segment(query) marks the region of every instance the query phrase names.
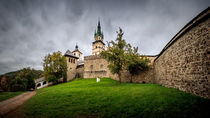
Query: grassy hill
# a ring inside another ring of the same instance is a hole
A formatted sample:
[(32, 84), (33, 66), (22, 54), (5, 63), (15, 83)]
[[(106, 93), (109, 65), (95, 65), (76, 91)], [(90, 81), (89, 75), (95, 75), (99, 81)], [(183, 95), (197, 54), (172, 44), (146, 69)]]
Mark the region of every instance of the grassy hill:
[[(18, 73), (22, 71), (22, 69), (19, 70), (10, 72), (0, 75), (0, 79), (4, 76), (8, 79), (14, 79), (17, 75)], [(35, 76), (36, 79), (40, 77), (40, 75), (44, 72), (41, 70), (33, 70), (34, 74), (35, 72), (36, 78)]]
[(155, 84), (144, 84), (124, 83), (120, 84), (116, 81), (111, 79), (102, 79), (100, 83), (96, 83), (96, 79), (82, 79), (41, 89), (37, 90), (37, 94), (24, 104), (18, 111), (23, 116), (28, 117), (45, 118), (45, 117), (49, 118), (82, 117), (115, 117), (113, 118), (122, 117), (166, 117), (191, 117), (189, 118), (198, 117), (196, 118), (206, 117), (210, 115), (208, 109), (210, 105), (210, 100), (205, 99), (183, 92), (176, 89), (168, 88), (163, 87)]

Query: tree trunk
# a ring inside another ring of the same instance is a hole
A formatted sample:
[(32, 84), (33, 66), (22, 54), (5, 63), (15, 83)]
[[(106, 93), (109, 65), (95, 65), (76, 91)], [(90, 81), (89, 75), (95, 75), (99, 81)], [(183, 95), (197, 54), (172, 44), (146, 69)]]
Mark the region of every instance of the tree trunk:
[(132, 76), (131, 74), (130, 83), (132, 83), (133, 74)]
[(118, 73), (119, 81), (121, 84), (121, 73), (120, 72)]

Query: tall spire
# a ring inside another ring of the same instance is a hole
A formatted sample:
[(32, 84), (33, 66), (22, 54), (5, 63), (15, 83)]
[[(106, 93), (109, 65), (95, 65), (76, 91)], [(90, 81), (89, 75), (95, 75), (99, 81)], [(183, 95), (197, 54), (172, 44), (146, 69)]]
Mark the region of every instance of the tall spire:
[(100, 18), (98, 19), (98, 23), (97, 30), (95, 32), (94, 37), (100, 36), (103, 40), (103, 32), (101, 31)]
[(99, 17), (97, 29), (97, 33), (100, 34), (101, 32), (100, 19)]

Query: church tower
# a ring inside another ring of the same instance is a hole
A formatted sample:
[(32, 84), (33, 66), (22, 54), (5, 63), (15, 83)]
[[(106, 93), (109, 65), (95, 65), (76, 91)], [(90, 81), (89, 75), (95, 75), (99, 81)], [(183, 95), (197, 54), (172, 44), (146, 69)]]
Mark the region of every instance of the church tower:
[(97, 31), (95, 31), (94, 38), (94, 42), (92, 44), (92, 55), (99, 55), (101, 51), (102, 52), (105, 48), (105, 43), (103, 42), (104, 38), (103, 32), (101, 30), (100, 21), (98, 21)]
[(82, 61), (82, 52), (80, 52), (78, 48), (79, 48), (77, 44), (76, 43), (75, 49), (72, 53), (77, 57), (79, 58), (78, 61)]

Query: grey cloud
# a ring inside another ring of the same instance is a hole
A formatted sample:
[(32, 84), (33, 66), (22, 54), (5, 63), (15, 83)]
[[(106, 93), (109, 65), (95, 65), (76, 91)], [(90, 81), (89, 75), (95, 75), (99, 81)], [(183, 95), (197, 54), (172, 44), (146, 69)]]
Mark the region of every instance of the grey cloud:
[(91, 55), (91, 45), (93, 41), (93, 35), (97, 25), (98, 18), (100, 17), (103, 33), (104, 31), (105, 41), (115, 40), (116, 36), (116, 31), (120, 26), (125, 33), (124, 38), (134, 46), (139, 46), (139, 54), (144, 54), (153, 55), (158, 54), (168, 41), (188, 22), (200, 12), (209, 6), (210, 2), (209, 0), (175, 0), (115, 0), (71, 0), (0, 0), (0, 59), (0, 74), (7, 72), (16, 70), (25, 67), (30, 66), (36, 69), (42, 69), (42, 61), (45, 55), (59, 50), (64, 53), (68, 49), (73, 50), (77, 42), (80, 49), (83, 53), (83, 55)]

